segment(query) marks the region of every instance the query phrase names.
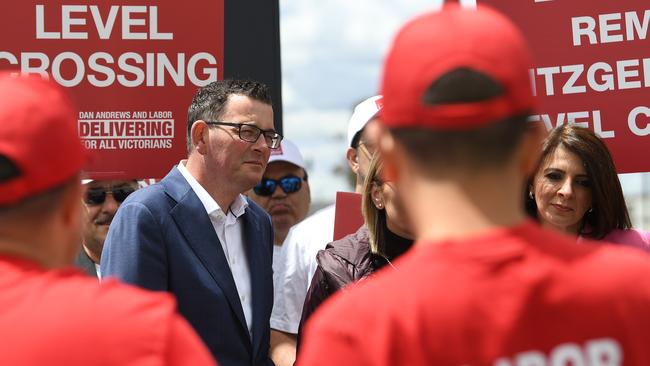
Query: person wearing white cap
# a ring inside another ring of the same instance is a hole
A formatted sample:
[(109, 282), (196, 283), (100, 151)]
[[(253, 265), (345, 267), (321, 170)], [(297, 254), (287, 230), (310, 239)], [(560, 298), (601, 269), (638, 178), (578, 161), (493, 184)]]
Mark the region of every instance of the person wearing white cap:
[[(303, 158), (296, 145), (284, 138), (279, 148), (272, 151), (261, 182), (246, 194), (270, 214), (272, 220), (274, 232), (274, 252), (280, 248), (284, 241), (290, 228), (302, 220), (307, 216), (311, 199), (308, 178)], [(274, 273), (277, 271), (274, 265)]]
[[(271, 357), (277, 366), (293, 365), (296, 354), (296, 340), (304, 302), (313, 275), (317, 267), (316, 254), (333, 240), (335, 205), (330, 205), (318, 211), (295, 226), (289, 231), (278, 257), (273, 263), (278, 272), (274, 274), (274, 301), (271, 319)], [(360, 193), (363, 189), (363, 184), (374, 149), (368, 142), (364, 134), (364, 129), (367, 124), (377, 118), (383, 106), (381, 94), (366, 99), (356, 106), (349, 122), (347, 136), (348, 147), (346, 157), (349, 166), (356, 177), (355, 192)]]

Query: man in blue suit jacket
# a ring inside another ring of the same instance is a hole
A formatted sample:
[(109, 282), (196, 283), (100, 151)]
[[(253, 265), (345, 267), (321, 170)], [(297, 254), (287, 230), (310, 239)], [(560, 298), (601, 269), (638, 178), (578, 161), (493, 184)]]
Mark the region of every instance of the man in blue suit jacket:
[(236, 365), (273, 365), (268, 357), (269, 343), (269, 320), (273, 302), (272, 273), (273, 230), (268, 214), (242, 194), (261, 180), (272, 148), (278, 148), (282, 137), (273, 130), (273, 113), (268, 89), (262, 84), (250, 81), (222, 80), (210, 84), (197, 92), (188, 111), (188, 159), (182, 161), (159, 183), (134, 192), (121, 206), (111, 225), (101, 258), (102, 277), (112, 277), (153, 290), (168, 291), (176, 295), (180, 313), (185, 316), (205, 342), (221, 366)]

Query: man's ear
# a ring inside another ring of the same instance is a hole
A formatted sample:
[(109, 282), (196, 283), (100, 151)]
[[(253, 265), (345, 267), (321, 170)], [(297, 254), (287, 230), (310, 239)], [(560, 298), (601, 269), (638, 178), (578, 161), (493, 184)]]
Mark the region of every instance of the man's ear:
[(521, 157), (520, 160), (520, 167), (525, 176), (530, 176), (535, 173), (535, 170), (538, 164), (541, 154), (541, 148), (544, 140), (548, 134), (548, 133), (543, 123), (539, 122), (527, 122), (528, 124), (527, 130), (522, 139), (520, 150)]
[(352, 171), (356, 174), (357, 174), (359, 169), (358, 156), (358, 150), (354, 148), (350, 147), (349, 147), (346, 153), (346, 158), (349, 166)]
[(381, 175), (384, 181), (397, 181), (399, 174), (400, 159), (401, 158), (399, 147), (388, 129), (379, 122), (371, 122), (366, 127), (367, 138), (377, 147), (383, 161), (383, 165)]
[(208, 125), (202, 120), (197, 120), (192, 124), (191, 131), (191, 140), (193, 148), (202, 155), (206, 154), (208, 145), (207, 141), (208, 137), (207, 135), (208, 129)]

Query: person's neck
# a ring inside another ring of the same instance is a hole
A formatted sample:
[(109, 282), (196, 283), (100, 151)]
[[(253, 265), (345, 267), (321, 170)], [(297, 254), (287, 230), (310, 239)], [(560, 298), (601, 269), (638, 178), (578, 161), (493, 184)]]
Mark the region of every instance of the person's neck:
[(0, 254), (7, 255), (14, 257), (23, 259), (37, 264), (42, 267), (47, 269), (58, 268), (65, 266), (60, 260), (59, 253), (47, 250), (49, 247), (44, 245), (40, 242), (24, 240), (17, 238), (5, 238), (0, 241)]
[(274, 239), (274, 245), (281, 246), (282, 246), (288, 234), (288, 229), (284, 230), (280, 228), (277, 228), (275, 232)]
[(220, 174), (211, 174), (210, 170), (202, 164), (202, 162), (192, 156), (189, 157), (186, 163), (186, 167), (188, 171), (216, 202), (224, 213), (229, 211), (231, 205), (239, 194), (241, 193), (238, 187), (234, 187), (232, 183), (226, 179), (226, 177)]
[(567, 235), (575, 237), (579, 236), (579, 223), (571, 226), (562, 226), (554, 225), (548, 222), (541, 220), (541, 226), (560, 232)]
[(523, 178), (504, 172), (490, 172), (481, 172), (442, 181), (421, 181), (410, 184), (411, 191), (408, 195), (410, 201), (405, 202), (408, 208), (408, 213), (419, 241), (440, 241), (465, 237), (500, 227), (509, 227), (517, 225), (526, 219), (520, 193), (523, 188)]

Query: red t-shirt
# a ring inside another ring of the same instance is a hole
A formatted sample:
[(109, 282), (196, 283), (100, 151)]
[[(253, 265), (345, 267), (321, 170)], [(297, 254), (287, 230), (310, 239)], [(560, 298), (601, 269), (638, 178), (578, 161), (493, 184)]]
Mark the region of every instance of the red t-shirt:
[(543, 230), (529, 220), (518, 227), (496, 229), (484, 234), (459, 240), (434, 243), (420, 243), (395, 263), (396, 269), (384, 269), (372, 279), (334, 297), (307, 325), (305, 342), (298, 359), (300, 365), (372, 365), (527, 366), (556, 365), (569, 366), (650, 365), (650, 256), (641, 250), (585, 242), (578, 244), (572, 239)]
[(95, 279), (87, 278), (75, 270), (46, 271), (34, 264), (24, 260), (0, 256), (0, 365), (46, 365), (50, 366), (95, 365), (212, 365), (216, 364), (205, 347), (186, 321), (176, 314), (174, 302), (170, 295), (149, 293), (135, 288), (108, 281), (100, 286)]

